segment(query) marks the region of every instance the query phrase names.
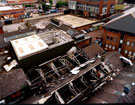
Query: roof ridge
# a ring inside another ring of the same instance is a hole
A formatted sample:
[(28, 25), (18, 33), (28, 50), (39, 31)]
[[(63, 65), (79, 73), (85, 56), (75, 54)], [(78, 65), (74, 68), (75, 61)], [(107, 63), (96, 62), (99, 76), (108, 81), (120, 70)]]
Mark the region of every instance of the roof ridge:
[[(132, 9), (134, 9), (134, 10), (132, 10), (131, 12), (128, 10), (129, 12), (123, 12), (124, 14), (122, 14), (122, 15), (111, 20), (107, 23), (105, 25), (109, 24), (113, 22), (118, 20), (124, 17), (127, 16), (131, 14), (135, 18), (135, 16), (133, 14), (135, 12), (135, 6)], [(131, 9), (130, 9), (131, 10)]]
[(122, 18), (130, 14), (124, 14), (111, 20), (107, 23), (105, 25), (109, 24)]

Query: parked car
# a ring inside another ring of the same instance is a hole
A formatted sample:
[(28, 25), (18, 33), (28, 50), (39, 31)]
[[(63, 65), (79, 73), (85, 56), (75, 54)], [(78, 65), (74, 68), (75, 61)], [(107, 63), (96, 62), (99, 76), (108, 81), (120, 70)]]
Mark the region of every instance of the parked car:
[(102, 40), (98, 39), (93, 42), (96, 43), (100, 45), (101, 47), (102, 43)]
[(86, 33), (88, 33), (84, 30), (80, 30), (81, 32)]
[(48, 11), (44, 14), (50, 14), (52, 12)]
[(88, 29), (83, 29), (88, 33), (91, 31)]

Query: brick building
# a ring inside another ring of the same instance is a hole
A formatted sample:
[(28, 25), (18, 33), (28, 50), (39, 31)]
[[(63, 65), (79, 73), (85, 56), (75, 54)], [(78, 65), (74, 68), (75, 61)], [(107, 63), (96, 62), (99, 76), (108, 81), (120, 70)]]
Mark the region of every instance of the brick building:
[(6, 6), (2, 6), (4, 7), (0, 7), (0, 20), (3, 20), (1, 21), (8, 19), (14, 20), (18, 20), (21, 15), (24, 15), (24, 9), (20, 7)]
[(27, 3), (25, 4), (30, 3), (34, 3), (38, 1), (36, 0), (7, 0), (7, 4), (24, 4)]
[(69, 3), (69, 9), (71, 9), (72, 13), (83, 15), (87, 17), (94, 17), (99, 18), (100, 16), (100, 18), (104, 17), (108, 17), (109, 15), (114, 13), (114, 6), (116, 2), (116, 0), (70, 0)]
[(135, 28), (134, 30), (135, 24), (135, 8), (133, 8), (129, 10), (124, 13), (124, 14), (113, 19), (106, 24), (105, 24), (104, 28), (103, 43), (103, 48), (108, 51), (118, 51), (124, 56), (132, 60), (134, 60), (135, 58)]

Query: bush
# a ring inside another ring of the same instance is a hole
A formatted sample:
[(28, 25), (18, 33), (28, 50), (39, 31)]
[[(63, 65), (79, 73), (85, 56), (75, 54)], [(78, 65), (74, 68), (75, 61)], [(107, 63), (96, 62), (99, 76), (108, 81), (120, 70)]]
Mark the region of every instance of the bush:
[(56, 8), (59, 8), (63, 6), (68, 6), (68, 3), (63, 1), (58, 1), (56, 5)]
[(50, 7), (52, 6), (47, 5), (43, 3), (42, 6), (43, 11), (47, 11), (52, 8)]
[(53, 2), (52, 0), (49, 0), (49, 2), (52, 6)]

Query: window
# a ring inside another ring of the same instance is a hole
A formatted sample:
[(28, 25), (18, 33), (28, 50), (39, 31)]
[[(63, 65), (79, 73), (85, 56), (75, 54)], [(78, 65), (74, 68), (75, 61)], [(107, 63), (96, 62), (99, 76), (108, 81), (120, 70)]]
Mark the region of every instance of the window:
[(135, 56), (135, 52), (134, 51), (133, 56)]
[(125, 50), (125, 54), (127, 54), (127, 52), (129, 51)]
[(121, 48), (119, 48), (118, 50), (120, 53), (121, 49)]
[(110, 37), (110, 41), (111, 40), (114, 38)]
[(109, 40), (109, 36), (107, 36), (108, 41)]
[(131, 43), (132, 48), (134, 45), (134, 43)]
[(120, 43), (123, 43), (123, 40), (120, 40)]
[(109, 45), (109, 49), (110, 48), (113, 46)]
[(112, 49), (115, 50), (115, 46), (113, 46)]
[(129, 55), (133, 54), (131, 53), (133, 52), (129, 51)]
[(128, 41), (127, 44), (128, 45), (131, 43)]
[(113, 40), (115, 43), (117, 39), (115, 38), (113, 38)]
[(106, 44), (106, 49), (108, 46), (108, 44)]

